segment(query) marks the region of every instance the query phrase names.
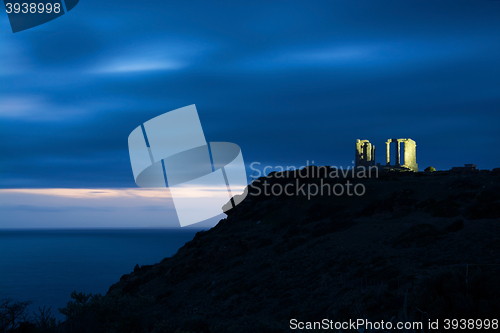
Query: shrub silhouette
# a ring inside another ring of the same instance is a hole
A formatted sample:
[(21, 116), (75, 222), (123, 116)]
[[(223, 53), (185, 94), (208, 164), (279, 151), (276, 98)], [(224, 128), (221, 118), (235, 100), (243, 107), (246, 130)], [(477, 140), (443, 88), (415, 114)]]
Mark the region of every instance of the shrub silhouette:
[(423, 171), (428, 172), (433, 172), (437, 170), (433, 167), (431, 166), (430, 166), (428, 167)]
[(56, 321), (54, 317), (51, 313), (51, 308), (49, 307), (38, 308), (38, 312), (33, 312), (34, 317), (30, 316), (28, 312), (28, 308), (32, 301), (16, 301), (9, 298), (0, 299), (0, 332), (35, 333), (43, 333), (56, 332)]
[(13, 332), (19, 330), (20, 327), (25, 326), (25, 323), (29, 322), (28, 314), (26, 310), (31, 302), (29, 301), (22, 302), (13, 300), (9, 298), (0, 299), (0, 332)]

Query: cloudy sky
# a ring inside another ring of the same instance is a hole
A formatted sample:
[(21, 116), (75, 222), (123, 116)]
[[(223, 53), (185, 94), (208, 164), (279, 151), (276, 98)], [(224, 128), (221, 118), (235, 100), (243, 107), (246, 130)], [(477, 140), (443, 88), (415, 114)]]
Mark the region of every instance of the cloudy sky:
[[(134, 217), (148, 211), (148, 223), (133, 224), (132, 218), (127, 226), (142, 226), (175, 225), (175, 211), (136, 190), (128, 154), (127, 137), (140, 124), (165, 112), (196, 103), (207, 141), (228, 141), (240, 145), (246, 165), (257, 161), (264, 165), (300, 166), (311, 160), (320, 165), (351, 166), (356, 139), (368, 139), (377, 146), (377, 162), (385, 162), (385, 141), (389, 138), (413, 138), (417, 143), (417, 161), (421, 170), (430, 165), (441, 170), (472, 162), (482, 169), (500, 167), (500, 1), (213, 1), (114, 1), (82, 0), (69, 14), (38, 27), (13, 34), (6, 14), (0, 16), (0, 189), (0, 227), (68, 226), (68, 218), (79, 217), (73, 226), (96, 226), (81, 216), (92, 213), (101, 218), (100, 226), (117, 226), (123, 214)], [(126, 214), (124, 206), (139, 208)]]

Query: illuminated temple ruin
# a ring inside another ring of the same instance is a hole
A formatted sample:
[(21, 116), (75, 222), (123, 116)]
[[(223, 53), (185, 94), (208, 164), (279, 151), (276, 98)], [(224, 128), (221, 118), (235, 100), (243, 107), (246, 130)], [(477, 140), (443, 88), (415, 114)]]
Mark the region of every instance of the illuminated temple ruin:
[[(416, 162), (416, 143), (414, 140), (407, 138), (402, 138), (398, 139), (390, 139), (386, 141), (386, 162), (385, 166), (381, 166), (379, 162), (377, 165), (386, 169), (406, 170), (411, 171), (418, 172), (418, 165)], [(355, 163), (356, 167), (366, 166), (375, 166), (375, 145), (373, 145), (367, 140), (358, 140), (356, 142), (356, 150)], [(394, 164), (391, 164), (391, 143), (395, 143), (395, 159)], [(403, 155), (401, 155), (401, 150), (403, 150)]]

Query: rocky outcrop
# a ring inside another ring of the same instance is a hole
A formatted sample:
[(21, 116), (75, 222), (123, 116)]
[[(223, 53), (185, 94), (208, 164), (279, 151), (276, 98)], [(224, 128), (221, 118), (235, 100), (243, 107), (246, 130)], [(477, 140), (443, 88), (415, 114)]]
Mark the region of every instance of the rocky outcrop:
[[(422, 310), (435, 319), (444, 317), (489, 318), (500, 312), (499, 266), (500, 242), (500, 176), (490, 174), (456, 175), (438, 171), (433, 173), (382, 173), (378, 179), (359, 180), (367, 188), (364, 196), (316, 196), (309, 199), (305, 196), (254, 196), (251, 191), (242, 203), (228, 212), (229, 216), (209, 231), (199, 232), (174, 255), (155, 265), (139, 267), (112, 286), (102, 301), (105, 307), (94, 305), (89, 308), (99, 321), (106, 317), (104, 309), (115, 306), (124, 300), (140, 300), (141, 325), (128, 324), (118, 330), (136, 327), (134, 331), (168, 332), (177, 329), (194, 332), (280, 332), (289, 330), (289, 321), (294, 318), (300, 321), (319, 321), (325, 318), (340, 321), (365, 317), (374, 320), (388, 320), (392, 317), (419, 321)], [(280, 178), (275, 175), (268, 182), (285, 185), (295, 180), (290, 178)], [(329, 180), (343, 183), (347, 179)], [(318, 182), (317, 178), (306, 182)]]

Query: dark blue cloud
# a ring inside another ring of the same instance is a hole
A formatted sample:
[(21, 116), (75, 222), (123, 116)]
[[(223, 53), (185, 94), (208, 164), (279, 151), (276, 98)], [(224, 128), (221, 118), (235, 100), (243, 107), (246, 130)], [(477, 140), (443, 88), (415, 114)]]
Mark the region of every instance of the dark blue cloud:
[(234, 2), (186, 1), (171, 3), (124, 1), (82, 1), (68, 14), (44, 25), (12, 35), (5, 14), (0, 20), (0, 187), (134, 187), (127, 149), (127, 135), (141, 123), (164, 112), (196, 103), (208, 141), (228, 141), (240, 145), (247, 165), (254, 161), (272, 165), (301, 165), (313, 160), (316, 164), (351, 165), (355, 139), (368, 139), (377, 146), (377, 161), (385, 162), (385, 140), (392, 137), (411, 137), (417, 142), (417, 161), (422, 169), (429, 165), (445, 169), (471, 162), (484, 169), (500, 166), (500, 156), (491, 152), (498, 151), (500, 110), (500, 2), (395, 2), (375, 1)]

